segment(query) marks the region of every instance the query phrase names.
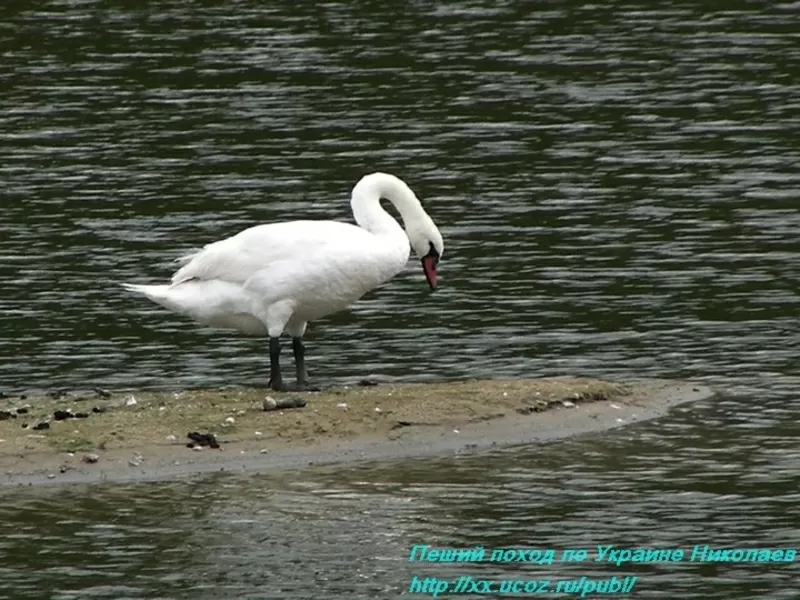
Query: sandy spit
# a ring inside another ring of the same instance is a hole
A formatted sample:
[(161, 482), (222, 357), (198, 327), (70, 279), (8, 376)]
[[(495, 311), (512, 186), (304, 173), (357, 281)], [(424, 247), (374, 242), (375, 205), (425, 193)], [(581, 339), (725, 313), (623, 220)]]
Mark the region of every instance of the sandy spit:
[[(481, 452), (496, 447), (548, 442), (583, 434), (611, 429), (662, 416), (675, 406), (712, 397), (715, 392), (706, 386), (684, 381), (649, 380), (620, 382), (565, 377), (540, 379), (494, 380), (352, 387), (316, 393), (280, 394), (254, 389), (193, 390), (161, 392), (56, 391), (33, 398), (7, 397), (0, 400), (0, 489), (27, 486), (169, 480), (219, 472), (244, 473), (332, 464), (391, 460)], [(277, 401), (300, 398), (307, 404), (300, 408), (266, 411), (262, 407), (267, 396)], [(220, 448), (192, 448), (187, 433), (213, 433)]]

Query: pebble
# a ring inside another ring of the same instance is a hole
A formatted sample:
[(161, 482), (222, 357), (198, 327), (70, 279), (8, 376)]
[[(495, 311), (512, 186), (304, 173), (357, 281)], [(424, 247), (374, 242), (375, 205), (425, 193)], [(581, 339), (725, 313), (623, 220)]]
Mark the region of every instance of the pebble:
[(171, 435), (168, 435), (166, 439), (169, 441), (176, 441), (177, 439), (178, 438), (174, 435), (170, 434)]
[(285, 409), (303, 408), (307, 405), (307, 401), (305, 399), (298, 397), (288, 398), (277, 401), (273, 398), (268, 396), (264, 399), (263, 408), (266, 411)]
[(134, 396), (130, 395), (125, 401), (125, 406), (134, 406), (138, 403)]
[(564, 401), (563, 400), (562, 405), (567, 408), (572, 408), (576, 406), (574, 402), (568, 401)]
[(107, 398), (111, 397), (112, 394), (108, 391), (100, 388), (95, 388), (94, 391), (97, 395), (103, 398)]
[(337, 404), (337, 407), (341, 409), (347, 409), (348, 406), (347, 403), (342, 402)]
[(193, 441), (186, 445), (193, 448), (197, 445), (201, 446), (207, 446), (211, 448), (221, 448), (214, 434), (208, 433), (204, 434), (197, 432), (191, 432), (186, 436)]
[(260, 454), (267, 454), (268, 452), (269, 451), (265, 448), (260, 450)]
[(82, 461), (89, 464), (93, 464), (98, 462), (99, 461), (99, 457), (97, 454), (91, 453), (83, 456)]
[(235, 419), (232, 417), (228, 417), (225, 419), (225, 423), (232, 424), (236, 423), (235, 422)]
[(7, 420), (12, 419), (10, 418), (14, 418), (17, 416), (15, 414), (9, 411), (5, 410), (0, 410), (0, 421)]
[(50, 423), (48, 422), (41, 422), (37, 424), (31, 429), (36, 430), (43, 430), (50, 429)]

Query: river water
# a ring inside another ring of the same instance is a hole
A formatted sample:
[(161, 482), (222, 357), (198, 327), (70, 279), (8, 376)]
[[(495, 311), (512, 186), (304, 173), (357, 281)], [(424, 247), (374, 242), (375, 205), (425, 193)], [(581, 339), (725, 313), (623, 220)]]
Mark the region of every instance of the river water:
[(486, 456), (156, 484), (21, 491), (5, 494), (0, 509), (0, 598), (408, 598), (412, 576), (549, 579), (637, 575), (633, 598), (772, 599), (797, 598), (798, 563), (611, 565), (591, 559), (581, 564), (424, 564), (407, 561), (412, 546), (586, 548), (606, 545), (692, 549), (694, 545), (779, 548), (798, 544), (799, 515), (800, 215), (800, 80), (797, 2), (727, 2), (716, 11), (694, 2), (452, 2), (358, 3), (162, 2), (148, 8), (129, 2), (62, 1), (5, 4), (0, 10), (0, 182), (0, 389), (6, 392), (92, 385), (116, 388), (263, 385), (267, 377), (266, 341), (204, 329), (123, 292), (117, 283), (167, 280), (179, 255), (255, 223), (297, 218), (349, 219), (349, 190), (362, 174), (380, 169), (403, 177), (423, 200), (445, 236), (440, 290), (430, 295), (417, 264), (347, 312), (309, 326), (308, 367), (316, 380), (341, 384), (371, 376), (384, 382), (558, 375), (691, 378), (727, 390), (720, 398), (676, 411), (658, 422), (545, 447), (512, 449)]

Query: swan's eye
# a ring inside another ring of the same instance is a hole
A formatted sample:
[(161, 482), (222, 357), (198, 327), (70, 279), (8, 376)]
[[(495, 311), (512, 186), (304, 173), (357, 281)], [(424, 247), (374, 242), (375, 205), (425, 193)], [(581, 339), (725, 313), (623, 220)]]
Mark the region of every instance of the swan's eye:
[(427, 256), (432, 257), (434, 264), (438, 264), (440, 256), (439, 251), (435, 247), (433, 242), (429, 242), (429, 251)]

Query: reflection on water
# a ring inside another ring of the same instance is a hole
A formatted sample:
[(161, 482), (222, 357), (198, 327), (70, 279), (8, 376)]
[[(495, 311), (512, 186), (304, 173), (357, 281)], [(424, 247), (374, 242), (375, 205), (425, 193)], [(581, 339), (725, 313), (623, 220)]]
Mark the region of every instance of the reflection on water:
[[(315, 378), (341, 383), (371, 375), (386, 380), (566, 374), (695, 378), (733, 390), (725, 398), (655, 423), (583, 441), (476, 458), (186, 483), (26, 492), (3, 496), (0, 545), (0, 598), (151, 597), (398, 598), (416, 567), (405, 559), (415, 543), (574, 546), (600, 543), (690, 546), (696, 543), (779, 546), (797, 532), (794, 427), (798, 417), (798, 185), (796, 3), (730, 3), (716, 12), (686, 1), (659, 8), (639, 2), (526, 4), (506, 2), (263, 5), (244, 0), (224, 4), (163, 2), (148, 8), (117, 2), (54, 1), (1, 9), (4, 84), (0, 96), (0, 171), (5, 199), (0, 225), (0, 391), (56, 386), (163, 387), (264, 384), (266, 364), (265, 342), (198, 327), (119, 290), (116, 282), (167, 279), (174, 257), (257, 222), (297, 218), (349, 219), (348, 192), (360, 175), (378, 168), (404, 177), (424, 200), (447, 240), (441, 289), (429, 295), (416, 266), (347, 312), (311, 326), (308, 337), (310, 370)], [(790, 598), (797, 567), (680, 564), (635, 567), (640, 598)], [(528, 573), (521, 565), (476, 565), (469, 572), (487, 576)], [(554, 567), (557, 576), (609, 573), (603, 565)], [(419, 572), (456, 572), (434, 564)]]

